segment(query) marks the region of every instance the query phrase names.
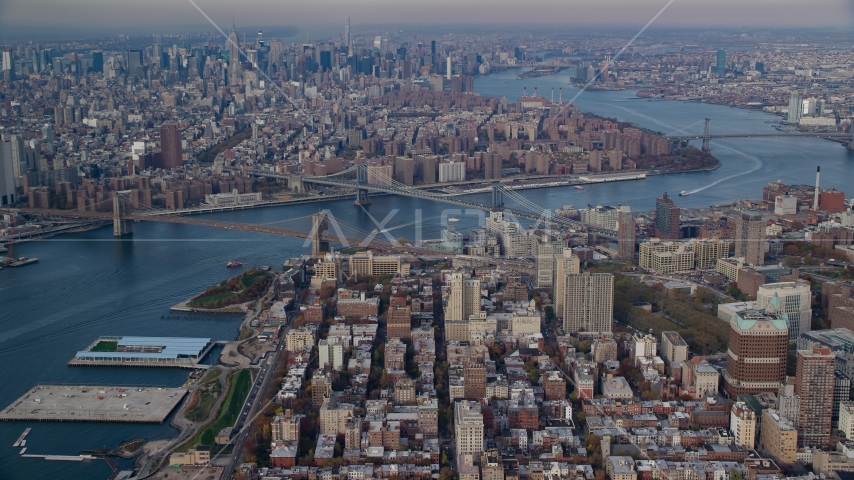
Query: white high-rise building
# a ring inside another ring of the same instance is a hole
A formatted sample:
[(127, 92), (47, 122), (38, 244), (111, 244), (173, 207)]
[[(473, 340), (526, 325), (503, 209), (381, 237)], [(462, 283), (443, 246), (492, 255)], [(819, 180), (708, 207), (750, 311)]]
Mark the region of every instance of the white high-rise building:
[(510, 220), (504, 217), (504, 212), (499, 210), (497, 211), (491, 211), (485, 222), (485, 227), (497, 235), (502, 249), (502, 254), (509, 257), (523, 255), (525, 256), (530, 255), (531, 249), (530, 243), (531, 237), (523, 232), (520, 224), (516, 221)]
[(730, 430), (733, 436), (733, 441), (736, 446), (740, 446), (750, 450), (755, 449), (756, 427), (756, 414), (745, 402), (737, 402), (732, 406), (730, 418)]
[(468, 324), (470, 316), (475, 315), (480, 311), (481, 283), (479, 279), (473, 279), (461, 272), (454, 272), (451, 277), (451, 289), (445, 312), (445, 328), (447, 340), (469, 341), (469, 331)]
[(7, 48), (2, 51), (2, 70), (10, 70), (14, 75), (14, 67), (13, 52)]
[(343, 362), (344, 358), (343, 346), (340, 337), (332, 337), (320, 340), (318, 344), (319, 369), (322, 370), (326, 365), (330, 365), (333, 370), (340, 370), (344, 364)]
[(788, 108), (788, 115), (787, 119), (788, 123), (798, 124), (800, 120), (802, 105), (801, 94), (797, 91), (791, 91)]
[(565, 304), (567, 284), (567, 277), (572, 274), (576, 274), (580, 272), (580, 259), (573, 252), (571, 248), (564, 247), (561, 253), (555, 255), (554, 261), (553, 298), (555, 315), (560, 318), (562, 317)]
[(811, 322), (812, 316), (810, 287), (808, 283), (794, 282), (780, 282), (762, 285), (757, 290), (757, 304), (760, 308), (764, 308), (768, 305), (775, 294), (779, 296), (782, 311), (788, 318), (788, 333), (790, 341), (798, 341), (800, 334), (811, 331)]
[(561, 254), (566, 246), (566, 241), (560, 238), (556, 239), (552, 239), (548, 234), (543, 234), (542, 238), (533, 241), (534, 253), (536, 261), (536, 269), (535, 288), (548, 288), (552, 287), (554, 281), (556, 266), (556, 255)]
[(466, 164), (463, 162), (450, 162), (446, 163), (439, 163), (438, 168), (439, 182), (442, 183), (447, 182), (464, 181), (466, 178)]
[(454, 422), (456, 455), (460, 455), (468, 453), (479, 453), (483, 451), (484, 433), (484, 423), (480, 403), (473, 401), (461, 401), (454, 404)]

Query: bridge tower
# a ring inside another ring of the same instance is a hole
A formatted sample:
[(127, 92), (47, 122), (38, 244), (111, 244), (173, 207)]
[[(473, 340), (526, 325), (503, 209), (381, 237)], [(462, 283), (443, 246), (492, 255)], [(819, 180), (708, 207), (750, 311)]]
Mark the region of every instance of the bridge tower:
[(848, 143), (847, 148), (850, 150), (854, 150), (854, 125), (850, 125), (851, 133)]
[(492, 184), (492, 208), (495, 212), (504, 208), (503, 193), (503, 187), (499, 184)]
[[(369, 205), (372, 203), (370, 199), (368, 194), (368, 190), (359, 188), (361, 189), (357, 189), (356, 199), (353, 204), (358, 206)], [(356, 172), (357, 174), (357, 184), (364, 185), (368, 183), (367, 178), (367, 164), (358, 164)]]
[(705, 122), (702, 144), (702, 152), (710, 152), (710, 119), (706, 117)]
[(115, 237), (120, 237), (133, 233), (133, 225), (132, 221), (125, 218), (124, 217), (132, 213), (132, 196), (133, 192), (128, 189), (123, 191), (118, 191), (113, 193), (113, 232)]
[(301, 176), (296, 175), (292, 175), (287, 179), (288, 185), (288, 190), (298, 193), (305, 193), (307, 190), (307, 185), (303, 181)]
[(321, 252), (329, 252), (329, 242), (322, 241), (322, 238), (328, 230), (328, 219), (326, 213), (322, 212), (319, 212), (312, 215), (311, 246), (312, 257), (319, 257)]

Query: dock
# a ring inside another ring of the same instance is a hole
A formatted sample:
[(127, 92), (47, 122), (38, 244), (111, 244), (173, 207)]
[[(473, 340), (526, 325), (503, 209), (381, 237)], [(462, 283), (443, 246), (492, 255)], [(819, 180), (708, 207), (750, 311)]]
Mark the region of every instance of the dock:
[(28, 428), (24, 430), (24, 431), (12, 446), (14, 449), (23, 445), (25, 441), (25, 437), (30, 433), (31, 429), (32, 428)]
[[(187, 393), (187, 388), (178, 388), (127, 386), (41, 385), (37, 385), (0, 412), (0, 421), (74, 421), (97, 422), (150, 423), (163, 423), (169, 415), (180, 403)], [(14, 446), (23, 446), (24, 438), (29, 431), (28, 428)]]

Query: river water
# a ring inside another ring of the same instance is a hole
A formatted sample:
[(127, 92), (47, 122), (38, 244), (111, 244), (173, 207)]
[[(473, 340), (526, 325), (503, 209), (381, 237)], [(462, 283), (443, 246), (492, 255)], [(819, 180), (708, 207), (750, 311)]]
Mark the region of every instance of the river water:
[[(166, 316), (170, 306), (236, 273), (225, 268), (227, 260), (241, 260), (246, 266), (277, 265), (308, 250), (303, 240), (185, 225), (138, 223), (131, 238), (116, 241), (108, 228), (15, 246), (15, 254), (41, 258), (38, 264), (0, 272), (0, 364), (3, 370), (0, 406), (4, 407), (37, 383), (65, 383), (180, 386), (188, 373), (180, 369), (68, 367), (66, 362), (100, 335), (200, 336), (223, 340), (235, 339), (239, 317)], [(573, 202), (576, 206), (623, 203), (637, 210), (651, 210), (661, 193), (699, 190), (696, 194), (674, 198), (678, 206), (697, 207), (729, 202), (734, 198), (758, 198), (765, 183), (776, 178), (790, 183), (812, 183), (816, 164), (822, 166), (822, 187), (846, 190), (854, 176), (854, 155), (838, 143), (810, 138), (712, 140), (712, 152), (723, 164), (715, 171), (650, 177), (645, 180), (587, 186), (583, 192), (567, 187), (520, 191), (539, 205), (554, 209)], [(5, 480), (104, 479), (111, 473), (103, 460), (75, 463), (20, 458), (11, 445), (26, 427), (33, 427), (27, 439), (27, 454), (77, 454), (81, 449), (115, 447), (120, 441), (142, 436), (154, 441), (176, 434), (169, 425), (137, 425), (88, 423), (0, 422), (0, 478)], [(305, 216), (327, 208), (347, 235), (353, 235), (350, 226), (366, 231), (387, 227), (388, 238), (437, 238), (442, 217), (459, 217), (458, 230), (465, 231), (479, 224), (478, 212), (456, 210), (451, 206), (411, 198), (382, 196), (366, 207), (356, 207), (348, 200), (216, 214), (217, 219), (308, 228), (308, 220), (286, 220)], [(582, 109), (666, 133), (701, 133), (704, 118), (710, 118), (713, 132), (773, 132), (772, 115), (715, 105), (633, 99), (633, 91), (583, 93), (574, 102)], [(518, 68), (475, 79), (475, 89), (483, 95), (506, 96), (512, 102), (522, 95), (522, 87), (546, 97), (563, 86), (563, 100), (568, 101), (579, 91), (569, 85), (568, 73), (517, 81)], [(471, 197), (488, 203), (488, 193)], [(423, 220), (420, 232), (414, 227), (418, 216)], [(131, 462), (121, 461), (120, 468), (129, 468)]]

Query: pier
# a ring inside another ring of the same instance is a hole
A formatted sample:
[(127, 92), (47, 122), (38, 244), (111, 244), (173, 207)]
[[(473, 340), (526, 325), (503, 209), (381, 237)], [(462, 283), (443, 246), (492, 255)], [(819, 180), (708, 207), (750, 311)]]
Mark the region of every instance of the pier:
[(162, 337), (102, 336), (92, 343), (84, 350), (79, 352), (68, 362), (68, 366), (109, 366), (160, 367), (205, 368), (209, 366), (198, 364), (214, 346), (214, 342), (209, 338)]
[[(126, 386), (39, 385), (38, 385), (37, 385), (0, 412), (0, 421), (75, 421), (141, 423), (162, 423), (180, 403), (188, 391), (184, 388), (178, 388)], [(26, 431), (17, 446), (23, 446), (25, 434), (30, 432)]]

